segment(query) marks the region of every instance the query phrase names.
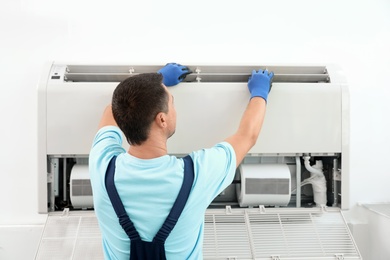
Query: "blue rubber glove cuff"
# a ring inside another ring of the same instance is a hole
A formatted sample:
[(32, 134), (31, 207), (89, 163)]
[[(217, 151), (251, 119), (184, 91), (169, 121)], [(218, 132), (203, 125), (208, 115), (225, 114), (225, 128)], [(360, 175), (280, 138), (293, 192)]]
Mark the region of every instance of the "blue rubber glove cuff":
[(272, 82), (272, 77), (273, 79), (274, 73), (272, 72), (268, 72), (268, 70), (259, 70), (257, 73), (254, 69), (248, 81), (248, 88), (250, 92), (251, 96), (251, 98), (256, 97), (260, 97), (264, 99), (267, 102), (268, 95), (270, 91)]
[(168, 63), (162, 68), (157, 72), (163, 75), (163, 84), (167, 87), (176, 85), (185, 79), (185, 78), (188, 74), (192, 73), (189, 69), (189, 68), (176, 63)]

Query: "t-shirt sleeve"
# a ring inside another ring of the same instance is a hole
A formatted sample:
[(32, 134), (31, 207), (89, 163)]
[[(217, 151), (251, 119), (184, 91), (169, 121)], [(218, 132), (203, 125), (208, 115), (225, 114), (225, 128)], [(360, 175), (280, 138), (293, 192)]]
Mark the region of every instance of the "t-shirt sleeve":
[(191, 155), (194, 161), (195, 179), (195, 188), (198, 189), (200, 196), (202, 196), (207, 205), (211, 203), (213, 199), (221, 193), (225, 188), (231, 184), (234, 178), (236, 170), (236, 156), (233, 148), (228, 142), (222, 142), (209, 149), (205, 149), (194, 152)]
[(100, 129), (95, 136), (90, 153), (89, 158), (89, 163), (90, 171), (91, 175), (100, 173), (100, 169), (106, 169), (109, 162), (114, 155), (118, 155), (122, 153), (126, 152), (122, 145), (122, 133), (118, 127), (114, 126), (105, 126)]

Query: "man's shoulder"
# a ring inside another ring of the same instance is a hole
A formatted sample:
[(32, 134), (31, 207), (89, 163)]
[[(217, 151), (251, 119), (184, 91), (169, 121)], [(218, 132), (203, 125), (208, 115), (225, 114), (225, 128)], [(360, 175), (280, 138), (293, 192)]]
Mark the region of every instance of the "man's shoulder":
[(234, 156), (234, 150), (232, 146), (227, 142), (220, 142), (209, 148), (202, 149), (200, 150), (194, 151), (191, 155), (195, 160), (204, 158), (213, 157), (227, 156), (229, 157)]
[(208, 149), (203, 149), (196, 151), (191, 154), (195, 165), (197, 165), (197, 168), (206, 171), (211, 171), (221, 173), (223, 174), (225, 172), (236, 167), (236, 159), (234, 150), (232, 146), (227, 142), (221, 142)]

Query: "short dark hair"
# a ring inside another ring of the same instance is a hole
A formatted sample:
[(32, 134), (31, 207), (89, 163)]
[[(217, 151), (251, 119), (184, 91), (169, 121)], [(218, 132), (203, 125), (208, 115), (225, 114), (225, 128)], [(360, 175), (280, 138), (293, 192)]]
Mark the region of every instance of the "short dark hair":
[(145, 73), (129, 77), (121, 82), (119, 84), (113, 92), (112, 103), (112, 107), (113, 115), (119, 127), (125, 135), (127, 140), (130, 145), (139, 145), (146, 141), (149, 135), (151, 124), (158, 113), (163, 112), (168, 113), (168, 102), (169, 98), (167, 93), (162, 84), (163, 75), (156, 73)]

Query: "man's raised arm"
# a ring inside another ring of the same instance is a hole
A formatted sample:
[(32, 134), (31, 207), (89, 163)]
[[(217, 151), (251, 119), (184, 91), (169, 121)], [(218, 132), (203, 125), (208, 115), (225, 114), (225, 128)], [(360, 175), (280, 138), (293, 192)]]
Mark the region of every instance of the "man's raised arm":
[(241, 119), (240, 124), (236, 133), (226, 139), (225, 141), (231, 144), (236, 154), (236, 167), (240, 164), (247, 153), (255, 144), (259, 135), (264, 120), (268, 95), (271, 88), (273, 73), (266, 70), (260, 70), (257, 72), (253, 71), (248, 83), (248, 88), (251, 94), (251, 98), (247, 107)]

